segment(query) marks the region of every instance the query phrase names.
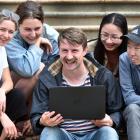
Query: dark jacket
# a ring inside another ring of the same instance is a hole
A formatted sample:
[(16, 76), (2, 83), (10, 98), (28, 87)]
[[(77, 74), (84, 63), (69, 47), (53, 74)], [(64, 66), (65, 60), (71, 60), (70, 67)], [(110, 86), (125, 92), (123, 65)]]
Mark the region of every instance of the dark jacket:
[[(86, 60), (90, 62), (93, 67), (90, 67), (90, 75), (91, 85), (105, 85), (106, 89), (106, 114), (110, 115), (114, 123), (114, 126), (118, 127), (120, 125), (121, 117), (120, 110), (121, 112), (122, 105), (122, 101), (120, 93), (120, 89), (117, 88), (115, 79), (111, 72), (103, 66), (102, 66), (96, 62), (93, 58), (87, 56), (86, 59)], [(33, 101), (32, 105), (31, 116), (30, 115), (32, 125), (35, 132), (35, 133), (40, 134), (43, 128), (44, 127), (39, 124), (39, 120), (42, 114), (43, 113), (47, 111), (48, 111), (49, 90), (50, 87), (62, 86), (62, 73), (60, 68), (60, 71), (57, 73), (53, 74), (50, 67), (55, 63), (54, 62), (58, 61), (59, 59), (60, 58), (56, 58), (50, 65), (45, 67), (40, 77), (35, 89), (33, 96)], [(56, 68), (57, 70), (57, 67), (53, 67)]]

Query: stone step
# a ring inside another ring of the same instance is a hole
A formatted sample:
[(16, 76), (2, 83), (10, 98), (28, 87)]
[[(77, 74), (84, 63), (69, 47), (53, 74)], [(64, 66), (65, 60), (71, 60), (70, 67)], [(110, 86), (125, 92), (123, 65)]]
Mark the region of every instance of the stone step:
[[(87, 34), (89, 39), (97, 36), (98, 29), (102, 18), (104, 15), (113, 12), (117, 12), (125, 15), (128, 21), (129, 29), (130, 29), (134, 26), (140, 23), (140, 9), (139, 11), (140, 4), (140, 0), (89, 0), (39, 0), (42, 4), (45, 14), (45, 22), (57, 29), (59, 32), (63, 29), (71, 26), (75, 26), (80, 28), (84, 30)], [(3, 1), (5, 0), (0, 0), (0, 9), (6, 8), (14, 10), (16, 8), (19, 3), (24, 1), (26, 0), (18, 0), (12, 1), (14, 0), (9, 0)]]
[[(98, 25), (90, 26), (89, 25), (83, 26), (78, 25), (76, 26), (52, 26), (59, 32), (60, 32), (66, 28), (71, 27), (76, 27), (81, 29), (86, 32), (87, 36), (88, 36), (88, 40), (92, 39), (97, 38), (98, 31), (99, 27)], [(134, 26), (137, 26), (135, 25), (130, 25), (128, 27), (130, 31)]]
[[(99, 25), (103, 16), (106, 14), (114, 12), (115, 11), (112, 11), (108, 12), (45, 12), (45, 18), (46, 22), (50, 23), (49, 24), (54, 26), (59, 25), (78, 25), (76, 24), (81, 25)], [(134, 12), (136, 11), (132, 12), (120, 11), (118, 13), (125, 15), (129, 24), (131, 25), (135, 25), (140, 23), (140, 12)]]

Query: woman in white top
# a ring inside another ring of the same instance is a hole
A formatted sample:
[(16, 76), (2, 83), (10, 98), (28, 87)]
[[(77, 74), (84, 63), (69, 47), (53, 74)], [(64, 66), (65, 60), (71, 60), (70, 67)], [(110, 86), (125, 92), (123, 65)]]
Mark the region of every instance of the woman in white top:
[(11, 11), (5, 9), (0, 12), (0, 131), (1, 135), (0, 136), (0, 140), (4, 140), (5, 138), (16, 139), (19, 135), (15, 124), (23, 119), (27, 114), (27, 110), (24, 98), (20, 92), (16, 90), (13, 89), (13, 83), (11, 78), (9, 69), (7, 59), (6, 51), (4, 47), (11, 39), (17, 27), (17, 22), (19, 18), (19, 16)]

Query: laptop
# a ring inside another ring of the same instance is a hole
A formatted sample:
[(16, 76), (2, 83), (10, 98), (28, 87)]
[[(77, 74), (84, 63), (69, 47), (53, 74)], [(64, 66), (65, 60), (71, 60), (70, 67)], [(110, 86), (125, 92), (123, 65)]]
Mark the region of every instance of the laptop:
[(87, 87), (58, 87), (50, 88), (49, 91), (49, 111), (55, 111), (57, 115), (57, 113), (60, 113), (63, 117), (65, 119), (75, 119), (73, 120), (82, 119), (101, 119), (105, 117), (105, 96), (106, 98), (105, 87), (102, 85), (95, 85), (97, 86)]

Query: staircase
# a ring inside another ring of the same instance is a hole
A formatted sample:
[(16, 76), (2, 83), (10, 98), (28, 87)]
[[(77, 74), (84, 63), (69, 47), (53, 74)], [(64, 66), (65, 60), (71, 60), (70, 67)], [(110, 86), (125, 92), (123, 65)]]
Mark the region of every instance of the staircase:
[(140, 0), (139, 1), (131, 0), (124, 0), (126, 1), (118, 0), (111, 0), (113, 1), (107, 0), (106, 1), (100, 0), (74, 0), (76, 1), (70, 0), (50, 0), (46, 5), (44, 2), (44, 8), (46, 20), (46, 22), (53, 26), (59, 31), (67, 27), (73, 26), (76, 27), (81, 28), (87, 33), (88, 37), (88, 39), (95, 38), (97, 37), (97, 34), (98, 30), (102, 17), (106, 14), (113, 12), (117, 12), (122, 14), (125, 15), (128, 21), (129, 29), (138, 24), (140, 24), (140, 9), (139, 11), (140, 4)]
[[(57, 30), (60, 31), (65, 28), (72, 26), (77, 27), (82, 29), (87, 33), (88, 37), (88, 39), (95, 38), (97, 37), (98, 28), (102, 18), (104, 15), (113, 12), (117, 12), (122, 14), (125, 15), (128, 21), (129, 29), (138, 24), (140, 24), (140, 9), (139, 11), (140, 4), (140, 0), (39, 0), (42, 4), (45, 14), (45, 21), (52, 26)], [(24, 0), (19, 0), (15, 1), (9, 0), (3, 1), (5, 0), (0, 0), (0, 9), (7, 8), (14, 10), (19, 3), (23, 1)]]
[[(37, 0), (41, 2), (45, 13), (45, 22), (52, 26), (57, 30), (60, 31), (68, 27), (72, 26), (77, 27), (82, 29), (87, 33), (88, 39), (96, 38), (98, 30), (102, 17), (106, 14), (113, 12), (117, 12), (122, 14), (126, 16), (128, 23), (129, 30), (130, 29), (136, 25), (140, 24), (140, 0)], [(24, 1), (22, 0), (0, 0), (0, 10), (4, 8), (6, 8), (14, 10), (20, 2)], [(120, 140), (126, 140), (126, 136), (125, 136)]]

